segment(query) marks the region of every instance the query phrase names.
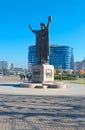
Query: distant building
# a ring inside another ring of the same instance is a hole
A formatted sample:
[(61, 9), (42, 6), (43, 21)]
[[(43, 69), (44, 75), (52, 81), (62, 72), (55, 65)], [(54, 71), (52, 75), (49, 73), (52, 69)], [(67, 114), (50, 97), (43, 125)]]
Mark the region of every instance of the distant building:
[(14, 69), (15, 68), (15, 64), (11, 63), (10, 68), (10, 69)]
[[(72, 48), (68, 46), (62, 46), (54, 45), (50, 45), (50, 53), (49, 60), (49, 64), (54, 65), (54, 68), (57, 69), (60, 67), (62, 67), (63, 70), (66, 71), (70, 69), (70, 70), (74, 70), (74, 59), (73, 52), (73, 48)], [(29, 65), (33, 65), (37, 64), (36, 51), (36, 46), (34, 45), (30, 46), (29, 45), (28, 52), (28, 67)]]
[(0, 68), (3, 69), (8, 70), (10, 68), (9, 65), (8, 61), (0, 61)]
[(76, 72), (82, 68), (81, 66), (81, 62), (79, 61), (78, 61), (74, 63), (74, 68), (75, 72)]
[(85, 58), (81, 61), (76, 61), (74, 64), (74, 68), (76, 72), (81, 69), (83, 69), (85, 72)]
[(85, 72), (85, 58), (82, 62), (81, 67)]

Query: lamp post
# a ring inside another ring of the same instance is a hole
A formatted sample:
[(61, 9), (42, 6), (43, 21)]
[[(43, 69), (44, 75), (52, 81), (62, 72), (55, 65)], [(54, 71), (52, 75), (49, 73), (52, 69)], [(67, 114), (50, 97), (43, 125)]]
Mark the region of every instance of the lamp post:
[[(60, 76), (61, 74), (61, 82), (62, 80), (62, 72), (61, 72)], [(62, 65), (59, 66), (62, 71), (62, 69)]]

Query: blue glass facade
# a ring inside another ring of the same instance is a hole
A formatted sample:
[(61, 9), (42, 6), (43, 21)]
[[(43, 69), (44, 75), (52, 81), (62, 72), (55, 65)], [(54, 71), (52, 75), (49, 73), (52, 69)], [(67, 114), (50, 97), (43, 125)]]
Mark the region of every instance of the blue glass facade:
[[(72, 48), (68, 46), (64, 46), (50, 45), (50, 53), (49, 60), (49, 64), (54, 65), (55, 69), (57, 69), (61, 66), (63, 70), (70, 70), (68, 69), (74, 70), (74, 61), (73, 52), (73, 48)], [(32, 47), (31, 45), (28, 49), (28, 63), (31, 63), (32, 65), (37, 64), (36, 51), (36, 47), (34, 44)]]
[(65, 70), (70, 70), (68, 69), (74, 70), (74, 63), (73, 52), (73, 48), (72, 48), (68, 46), (58, 46), (56, 49), (56, 68), (59, 68), (57, 67), (62, 66), (62, 69)]
[(36, 52), (36, 46), (34, 45), (30, 46), (29, 45), (28, 52), (28, 63), (32, 63), (30, 64), (35, 65), (37, 63)]

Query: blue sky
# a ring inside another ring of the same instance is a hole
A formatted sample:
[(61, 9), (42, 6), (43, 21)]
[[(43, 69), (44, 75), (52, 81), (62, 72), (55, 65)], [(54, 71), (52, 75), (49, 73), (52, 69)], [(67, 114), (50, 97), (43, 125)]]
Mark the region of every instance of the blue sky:
[(34, 29), (40, 29), (40, 22), (43, 22), (47, 24), (48, 16), (52, 15), (52, 20), (50, 26), (50, 44), (54, 44), (70, 46), (74, 49), (74, 60), (77, 61), (82, 61), (85, 56), (85, 0), (0, 0), (0, 60), (6, 60), (10, 62), (8, 63), (13, 63), (18, 67), (27, 67), (28, 57), (28, 46), (32, 44), (32, 45), (35, 44), (35, 36), (30, 30), (28, 26), (29, 26), (30, 23), (32, 25)]

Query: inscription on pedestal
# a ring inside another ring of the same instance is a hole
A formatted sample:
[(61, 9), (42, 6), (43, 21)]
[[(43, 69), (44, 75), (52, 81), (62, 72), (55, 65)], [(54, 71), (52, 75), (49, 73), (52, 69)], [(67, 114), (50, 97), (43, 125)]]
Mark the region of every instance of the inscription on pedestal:
[(50, 69), (46, 69), (46, 78), (52, 78), (52, 70)]
[(40, 69), (35, 69), (37, 70), (33, 70), (33, 74), (34, 78), (40, 78)]

